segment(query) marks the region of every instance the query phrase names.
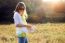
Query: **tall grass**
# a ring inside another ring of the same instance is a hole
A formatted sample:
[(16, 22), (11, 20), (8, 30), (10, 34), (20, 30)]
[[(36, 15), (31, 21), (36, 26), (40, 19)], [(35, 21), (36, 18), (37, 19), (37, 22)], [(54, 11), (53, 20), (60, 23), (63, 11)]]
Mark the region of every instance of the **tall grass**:
[[(35, 24), (36, 28), (37, 31), (33, 33), (30, 34), (30, 32), (28, 36), (29, 40), (29, 43), (65, 43), (65, 23), (50, 23), (42, 24), (38, 23), (40, 24)], [(6, 25), (2, 25), (1, 23), (0, 28), (0, 43), (17, 43), (17, 38), (15, 33), (16, 31), (15, 32), (15, 28), (14, 24)]]

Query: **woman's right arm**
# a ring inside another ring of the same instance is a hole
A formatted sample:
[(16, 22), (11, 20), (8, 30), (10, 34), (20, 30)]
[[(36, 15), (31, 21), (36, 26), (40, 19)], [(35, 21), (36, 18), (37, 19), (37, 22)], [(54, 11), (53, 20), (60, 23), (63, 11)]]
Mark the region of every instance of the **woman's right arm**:
[(29, 24), (25, 25), (21, 24), (17, 24), (16, 27), (24, 27), (31, 28), (33, 26)]

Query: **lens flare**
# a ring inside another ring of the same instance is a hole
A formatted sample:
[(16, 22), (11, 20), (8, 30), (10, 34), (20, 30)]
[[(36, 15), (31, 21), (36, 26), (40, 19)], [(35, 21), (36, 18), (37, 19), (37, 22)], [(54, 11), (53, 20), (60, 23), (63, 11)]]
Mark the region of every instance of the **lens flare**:
[(48, 2), (52, 3), (56, 3), (62, 1), (60, 0), (42, 0), (43, 2), (47, 2), (48, 4)]

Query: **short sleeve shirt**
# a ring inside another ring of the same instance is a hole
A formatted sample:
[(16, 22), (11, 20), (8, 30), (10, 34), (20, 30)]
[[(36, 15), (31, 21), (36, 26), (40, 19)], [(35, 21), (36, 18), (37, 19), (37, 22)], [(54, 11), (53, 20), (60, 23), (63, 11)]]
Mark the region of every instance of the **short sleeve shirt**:
[[(18, 12), (15, 12), (13, 18), (14, 18), (14, 22), (16, 26), (17, 24), (27, 24), (27, 23), (25, 23), (26, 21), (24, 20), (24, 17), (21, 16)], [(26, 27), (16, 27), (16, 34), (18, 35), (18, 34), (21, 34), (23, 32), (27, 33), (28, 31)], [(25, 21), (25, 22), (24, 21)]]

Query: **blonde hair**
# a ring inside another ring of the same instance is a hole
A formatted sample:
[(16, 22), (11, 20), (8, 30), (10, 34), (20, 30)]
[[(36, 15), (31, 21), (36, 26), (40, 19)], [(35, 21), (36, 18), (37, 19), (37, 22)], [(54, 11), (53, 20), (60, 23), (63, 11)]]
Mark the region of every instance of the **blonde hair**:
[(23, 16), (27, 19), (28, 17), (26, 10), (26, 6), (24, 2), (20, 2), (16, 5), (15, 12), (19, 12), (19, 10), (24, 10)]

